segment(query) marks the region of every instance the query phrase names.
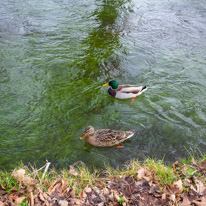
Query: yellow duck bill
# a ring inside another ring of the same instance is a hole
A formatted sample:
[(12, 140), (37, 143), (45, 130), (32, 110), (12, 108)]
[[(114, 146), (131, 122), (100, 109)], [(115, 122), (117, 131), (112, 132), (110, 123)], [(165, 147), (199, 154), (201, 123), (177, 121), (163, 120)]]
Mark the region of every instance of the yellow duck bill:
[(85, 133), (84, 135), (80, 137), (80, 140), (83, 140), (87, 135)]

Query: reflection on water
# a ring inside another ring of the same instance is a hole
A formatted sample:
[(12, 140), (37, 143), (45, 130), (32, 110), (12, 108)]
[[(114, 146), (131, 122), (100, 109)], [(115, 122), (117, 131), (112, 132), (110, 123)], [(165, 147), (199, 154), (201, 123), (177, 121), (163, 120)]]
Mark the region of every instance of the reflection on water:
[[(1, 118), (0, 129), (0, 162), (1, 168), (12, 168), (20, 161), (41, 164), (47, 159), (58, 167), (63, 167), (80, 160), (91, 166), (102, 167), (105, 162), (114, 166), (121, 165), (126, 161), (132, 158), (143, 158), (147, 156), (161, 158), (165, 155), (165, 160), (172, 161), (179, 157), (186, 157), (186, 148), (190, 151), (204, 152), (206, 147), (205, 114), (205, 93), (206, 85), (205, 81), (206, 73), (205, 67), (206, 63), (205, 53), (206, 39), (205, 15), (206, 7), (202, 2), (184, 1), (180, 2), (168, 1), (163, 3), (158, 1), (103, 0), (71, 1), (65, 0), (57, 1), (53, 0), (41, 1), (35, 6), (33, 1), (3, 1), (0, 11), (1, 15), (0, 22), (0, 114)], [(93, 125), (96, 129), (105, 128), (128, 130), (133, 129), (137, 130), (134, 137), (124, 143), (125, 149), (117, 150), (113, 148), (95, 148), (78, 139), (87, 125)], [(116, 79), (120, 83), (141, 84), (148, 85), (149, 89), (132, 104), (127, 100), (119, 101), (109, 96), (102, 84), (111, 79)]]

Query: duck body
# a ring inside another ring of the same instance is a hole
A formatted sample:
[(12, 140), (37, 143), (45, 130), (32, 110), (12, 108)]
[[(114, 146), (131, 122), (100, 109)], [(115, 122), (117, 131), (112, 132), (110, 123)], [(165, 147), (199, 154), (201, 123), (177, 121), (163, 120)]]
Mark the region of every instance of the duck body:
[(108, 147), (112, 146), (117, 145), (133, 136), (134, 135), (134, 131), (133, 130), (129, 131), (123, 131), (107, 129), (102, 129), (95, 131), (93, 127), (91, 125), (84, 130), (83, 137), (79, 138), (82, 139), (85, 137), (87, 143), (97, 147)]
[(114, 90), (111, 88), (108, 89), (108, 93), (112, 96), (118, 99), (125, 99), (132, 98), (136, 97), (140, 95), (145, 91), (147, 90), (147, 87), (145, 86), (126, 85), (119, 85), (117, 89), (115, 90)]
[(115, 81), (113, 80), (108, 83), (103, 85), (104, 86), (112, 86), (108, 89), (108, 93), (112, 96), (118, 99), (123, 99), (134, 98), (140, 95), (145, 91), (147, 90), (147, 87), (145, 86), (128, 85), (117, 85), (119, 84)]

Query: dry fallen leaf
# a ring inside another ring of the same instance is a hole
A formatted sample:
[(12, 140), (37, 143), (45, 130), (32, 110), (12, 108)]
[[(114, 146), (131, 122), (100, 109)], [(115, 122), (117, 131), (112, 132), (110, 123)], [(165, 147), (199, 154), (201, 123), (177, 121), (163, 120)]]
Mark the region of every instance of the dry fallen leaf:
[(78, 176), (78, 174), (72, 165), (70, 165), (70, 168), (68, 172), (69, 175)]
[(14, 187), (9, 190), (11, 192), (17, 192), (16, 188)]
[(105, 196), (109, 195), (110, 191), (106, 188), (103, 188), (103, 193)]
[(193, 187), (195, 186), (191, 185), (190, 187), (191, 191), (192, 190), (197, 193), (199, 192)]
[(197, 200), (193, 200), (192, 203), (196, 204), (196, 206), (206, 206), (206, 197), (203, 197)]
[(32, 192), (30, 192), (29, 197), (29, 204), (30, 202), (29, 206), (34, 206), (34, 197)]
[(160, 199), (165, 200), (166, 198), (166, 194), (164, 192), (162, 195), (162, 198)]
[(62, 188), (64, 188), (66, 184), (66, 183), (63, 179), (61, 180)]
[(195, 182), (197, 187), (197, 191), (199, 195), (203, 195), (202, 194), (205, 188), (203, 183), (201, 182), (203, 181), (197, 180)]
[(104, 202), (100, 202), (102, 203), (97, 204), (97, 206), (104, 206)]
[(186, 178), (183, 180), (183, 185), (186, 187), (190, 187), (191, 183), (191, 180)]
[(20, 169), (16, 171), (14, 170), (12, 173), (12, 177), (14, 177), (17, 181), (21, 181), (25, 174), (25, 170), (24, 169)]
[(195, 161), (194, 157), (192, 157), (191, 162), (192, 164), (197, 165), (196, 161)]
[(170, 197), (170, 201), (171, 199), (174, 203), (176, 200), (175, 194), (171, 194)]
[(41, 191), (39, 194), (39, 199), (43, 202), (45, 202), (45, 199)]
[(171, 190), (174, 194), (179, 193), (181, 193), (183, 190), (182, 180), (179, 180), (177, 181), (172, 184), (170, 184), (170, 188)]
[(67, 194), (70, 190), (70, 188), (68, 186), (63, 192), (63, 194)]
[(201, 160), (200, 167), (202, 170), (206, 170), (206, 160), (205, 158), (202, 162)]
[(32, 178), (27, 175), (25, 175), (25, 171), (24, 169), (20, 169), (16, 171), (14, 170), (12, 173), (12, 177), (14, 177), (17, 181), (21, 182), (25, 185), (27, 186), (27, 191), (30, 192), (34, 190), (36, 185), (36, 181)]
[(83, 190), (80, 190), (80, 191), (78, 196), (81, 201), (83, 197)]
[(54, 192), (61, 193), (62, 193), (63, 188), (62, 187), (62, 183), (60, 182), (61, 183), (57, 183), (51, 192), (56, 191)]
[(175, 171), (176, 167), (180, 166), (179, 165), (179, 162), (177, 161), (175, 161), (172, 166)]
[(98, 187), (102, 187), (106, 184), (104, 182), (96, 180), (95, 182)]
[(18, 197), (16, 198), (15, 199), (15, 204), (17, 204), (17, 205), (23, 201), (26, 197)]
[(12, 202), (14, 202), (17, 197), (18, 199), (18, 196), (16, 194), (12, 193), (8, 195), (8, 200)]
[(186, 193), (185, 195), (184, 193), (183, 198), (182, 206), (190, 206), (191, 204), (191, 203), (188, 198)]
[(50, 194), (51, 192), (57, 183), (58, 181), (59, 183), (59, 180), (55, 180), (49, 188), (48, 191)]
[(116, 201), (119, 201), (120, 199), (119, 195), (118, 195), (117, 191), (113, 190), (112, 189), (113, 195)]
[(71, 197), (71, 198), (75, 198), (75, 189), (73, 187), (70, 193)]
[(29, 184), (31, 185), (27, 185), (26, 189), (28, 193), (29, 192), (33, 192), (35, 190), (36, 186), (36, 184)]
[(82, 201), (79, 199), (74, 198), (74, 199), (71, 200), (71, 205), (73, 206), (74, 204), (74, 206), (78, 205), (82, 205)]
[(145, 169), (143, 168), (141, 168), (136, 171), (137, 175), (137, 179), (140, 180), (145, 176)]
[(48, 193), (45, 192), (43, 193), (42, 194), (47, 201), (50, 197), (50, 195), (48, 195)]
[(28, 185), (32, 184), (33, 185), (34, 184), (35, 186), (36, 183), (34, 179), (26, 175), (22, 178), (22, 181), (24, 185)]
[(0, 184), (0, 198), (3, 194), (7, 193), (5, 188)]
[(182, 170), (181, 170), (184, 176), (185, 175), (186, 177), (186, 171), (188, 170), (189, 166), (184, 166)]
[(179, 181), (174, 182), (174, 187), (177, 188), (177, 193), (181, 193), (183, 190), (182, 180), (177, 180)]
[(108, 199), (112, 201), (114, 200), (114, 196), (112, 190), (111, 192), (108, 196)]
[(87, 187), (83, 190), (87, 193), (90, 193), (92, 190), (90, 187), (86, 186)]
[(0, 186), (0, 190), (6, 190), (2, 185), (1, 183)]
[(61, 206), (68, 206), (68, 202), (65, 200), (61, 200), (57, 203)]

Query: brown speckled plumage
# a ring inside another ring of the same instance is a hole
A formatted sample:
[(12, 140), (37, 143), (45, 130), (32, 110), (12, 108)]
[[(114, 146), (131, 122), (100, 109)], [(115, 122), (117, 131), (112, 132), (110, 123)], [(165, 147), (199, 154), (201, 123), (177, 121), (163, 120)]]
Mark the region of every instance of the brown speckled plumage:
[(86, 140), (86, 142), (94, 146), (99, 147), (107, 147), (116, 145), (120, 143), (133, 136), (134, 135), (134, 131), (123, 131), (107, 129), (102, 129), (95, 131), (93, 127), (91, 126), (90, 126), (85, 129), (84, 133)]

